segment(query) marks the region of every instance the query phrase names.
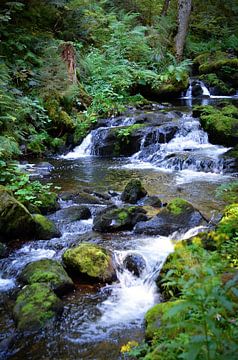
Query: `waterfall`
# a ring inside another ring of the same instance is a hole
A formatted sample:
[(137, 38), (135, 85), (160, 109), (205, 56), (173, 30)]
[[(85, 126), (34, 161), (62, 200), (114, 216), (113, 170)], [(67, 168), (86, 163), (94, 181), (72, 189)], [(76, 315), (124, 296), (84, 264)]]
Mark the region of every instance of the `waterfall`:
[(62, 158), (67, 159), (75, 159), (83, 157), (86, 157), (91, 155), (92, 139), (92, 132), (90, 132), (85, 138), (81, 144), (82, 145), (77, 146), (74, 150), (63, 156), (62, 157)]
[(189, 82), (189, 86), (185, 94), (185, 96), (182, 96), (182, 99), (192, 99), (197, 97), (210, 98), (211, 96), (209, 89), (206, 87), (203, 81), (196, 79), (190, 79)]

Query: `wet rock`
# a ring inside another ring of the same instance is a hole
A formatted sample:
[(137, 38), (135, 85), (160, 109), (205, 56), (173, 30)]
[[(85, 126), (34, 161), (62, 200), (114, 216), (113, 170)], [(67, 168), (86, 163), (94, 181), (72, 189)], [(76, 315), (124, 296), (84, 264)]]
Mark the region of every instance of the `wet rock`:
[(44, 216), (39, 214), (34, 214), (33, 217), (34, 221), (36, 225), (36, 237), (37, 239), (46, 240), (57, 237), (60, 237), (61, 235), (60, 231), (58, 230), (53, 222)]
[(174, 122), (169, 123), (159, 127), (153, 128), (149, 131), (147, 133), (144, 140), (144, 147), (157, 143), (166, 143), (173, 139), (175, 135), (178, 130), (178, 124)]
[(59, 220), (65, 220), (66, 222), (70, 222), (89, 219), (91, 217), (91, 213), (89, 208), (86, 206), (80, 205), (82, 206), (73, 206), (57, 211), (57, 214), (56, 212), (55, 217)]
[(63, 305), (61, 301), (54, 293), (48, 285), (41, 283), (34, 283), (34, 284), (25, 286), (19, 293), (17, 297), (15, 305), (13, 310), (13, 314), (16, 321), (18, 330), (25, 332), (32, 332), (37, 331), (44, 327), (48, 320), (54, 318), (57, 314), (61, 313), (63, 309)]
[(41, 260), (30, 263), (25, 267), (21, 273), (19, 278), (22, 283), (26, 284), (31, 285), (35, 283), (44, 283), (50, 286), (51, 289), (59, 295), (61, 295), (73, 289), (73, 282), (66, 272), (63, 267), (58, 261), (50, 259), (41, 259)]
[(109, 208), (103, 211), (96, 215), (93, 222), (93, 230), (101, 232), (113, 232), (125, 230), (132, 230), (134, 226), (137, 222), (142, 221), (147, 219), (146, 211), (140, 207), (130, 206), (132, 207), (124, 207), (119, 209), (117, 208)]
[(80, 191), (70, 192), (66, 191), (60, 194), (60, 198), (65, 201), (71, 201), (78, 204), (87, 204), (104, 205), (108, 203), (108, 202), (103, 199), (84, 191)]
[(60, 207), (57, 200), (58, 200), (58, 197), (56, 193), (52, 192), (49, 192), (40, 194), (39, 193), (38, 200), (40, 203), (41, 204), (37, 206), (42, 214), (46, 214), (51, 213), (58, 210)]
[(6, 245), (0, 242), (0, 259), (6, 257), (7, 255), (7, 249)]
[(182, 230), (185, 231), (189, 230), (189, 229), (199, 225), (204, 221), (203, 217), (199, 211), (195, 209), (190, 203), (182, 199), (178, 198), (173, 200), (154, 217), (150, 220), (137, 223), (134, 230), (137, 234), (155, 235), (168, 236), (174, 232)]
[(148, 196), (144, 199), (143, 204), (144, 205), (151, 206), (157, 208), (161, 208), (162, 206), (162, 202), (158, 196)]
[(63, 255), (63, 261), (66, 267), (70, 272), (76, 276), (86, 277), (94, 281), (111, 282), (116, 279), (116, 274), (115, 269), (113, 263), (112, 256), (110, 252), (102, 247), (94, 244), (88, 243), (83, 243), (78, 246), (74, 248), (68, 249)]
[(146, 196), (147, 192), (143, 187), (141, 181), (138, 179), (131, 179), (127, 184), (121, 196), (121, 200), (129, 203), (134, 204), (139, 200), (145, 196)]
[(128, 254), (124, 260), (123, 263), (124, 267), (128, 270), (133, 274), (138, 277), (142, 274), (143, 270), (146, 268), (146, 263), (143, 257), (144, 256), (142, 256), (138, 254)]
[(34, 238), (35, 232), (35, 223), (33, 218), (29, 211), (20, 202), (16, 200), (6, 188), (0, 185), (0, 236), (1, 240), (5, 242), (10, 239), (15, 238)]

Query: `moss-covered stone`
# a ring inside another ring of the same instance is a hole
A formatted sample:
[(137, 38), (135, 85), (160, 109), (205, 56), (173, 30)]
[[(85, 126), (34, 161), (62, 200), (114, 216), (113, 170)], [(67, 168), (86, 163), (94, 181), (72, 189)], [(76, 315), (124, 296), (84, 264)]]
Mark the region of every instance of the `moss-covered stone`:
[(208, 74), (204, 74), (199, 76), (199, 79), (203, 81), (209, 88), (209, 89), (213, 95), (231, 95), (235, 93), (235, 89), (230, 86), (220, 79), (218, 77), (215, 73), (210, 73)]
[(130, 203), (135, 204), (137, 201), (145, 196), (146, 196), (147, 192), (142, 185), (141, 181), (138, 179), (131, 179), (127, 184), (121, 196), (121, 200)]
[(17, 297), (15, 305), (13, 310), (14, 318), (16, 319), (17, 325), (18, 330), (26, 332), (30, 332), (39, 330), (46, 324), (48, 320), (53, 318), (57, 314), (63, 311), (63, 306), (61, 301), (54, 293), (48, 285), (40, 283), (34, 283), (34, 284), (25, 286), (19, 293)]
[(180, 323), (182, 319), (183, 317), (184, 319), (184, 314), (180, 313), (176, 314), (173, 319), (173, 323), (178, 323), (178, 327), (174, 326), (173, 329), (168, 332), (164, 327), (165, 326), (167, 322), (163, 317), (171, 308), (172, 307), (178, 305), (182, 303), (182, 300), (178, 300), (174, 301), (162, 303), (157, 304), (147, 311), (146, 315), (145, 316), (146, 327), (145, 334), (147, 340), (152, 340), (155, 335), (157, 339), (158, 338), (162, 337), (165, 332), (170, 338), (176, 337), (180, 328)]
[(219, 79), (223, 81), (229, 86), (236, 89), (238, 85), (238, 71), (237, 73), (238, 65), (238, 58), (232, 57), (227, 53), (219, 51), (215, 52), (208, 52), (201, 54), (194, 59), (194, 63), (197, 67), (200, 74), (216, 74)]
[(39, 195), (37, 200), (41, 203), (38, 207), (41, 213), (44, 214), (50, 213), (55, 211), (59, 209), (59, 205), (57, 201), (57, 194), (53, 192), (49, 192), (40, 194)]
[(140, 221), (144, 221), (147, 220), (146, 212), (142, 207), (128, 206), (130, 207), (125, 207), (117, 209), (113, 209), (109, 208), (96, 215), (93, 222), (93, 230), (101, 232), (113, 232), (125, 230), (132, 230), (136, 223)]
[(204, 130), (208, 132), (209, 140), (212, 143), (218, 144), (226, 146), (233, 146), (237, 145), (238, 139), (238, 109), (233, 105), (227, 105), (220, 109), (209, 106), (204, 106), (197, 108), (198, 113), (196, 114), (200, 115), (201, 125), (203, 126)]
[(116, 276), (115, 271), (113, 264), (112, 257), (109, 251), (100, 246), (94, 244), (88, 243), (83, 243), (76, 247), (66, 250), (63, 256), (63, 261), (67, 269), (71, 272), (77, 276), (85, 277), (85, 276), (91, 280), (96, 281), (110, 282), (114, 280)]
[(47, 240), (56, 237), (60, 237), (61, 235), (60, 231), (58, 230), (53, 222), (44, 216), (40, 214), (34, 214), (33, 217), (34, 221), (36, 225), (36, 238), (38, 239)]
[(185, 200), (181, 198), (176, 198), (174, 199), (168, 203), (167, 208), (167, 209), (171, 214), (176, 216), (180, 215), (184, 212), (188, 210), (194, 209), (193, 208), (193, 207), (190, 203)]
[(41, 260), (30, 263), (25, 267), (20, 275), (20, 279), (24, 284), (45, 283), (49, 285), (52, 289), (54, 291), (59, 295), (60, 295), (68, 291), (72, 290), (73, 286), (73, 282), (66, 272), (61, 264), (57, 261), (50, 259), (41, 259)]
[(168, 236), (176, 231), (186, 231), (190, 229), (203, 223), (204, 219), (200, 212), (194, 208), (192, 204), (191, 204), (185, 200), (177, 198), (170, 202), (166, 207), (162, 208), (158, 214), (148, 221), (138, 222), (135, 227), (134, 231), (139, 234), (154, 235)]
[(0, 236), (2, 241), (6, 241), (13, 238), (20, 238), (22, 239), (27, 238), (34, 238), (35, 234), (35, 224), (34, 220), (32, 216), (26, 208), (20, 202), (16, 200), (6, 188), (0, 185)]

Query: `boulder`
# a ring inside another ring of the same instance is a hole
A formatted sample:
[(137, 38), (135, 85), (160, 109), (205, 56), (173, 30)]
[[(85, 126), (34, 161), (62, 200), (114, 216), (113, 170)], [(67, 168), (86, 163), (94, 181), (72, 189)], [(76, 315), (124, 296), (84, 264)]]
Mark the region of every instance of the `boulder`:
[(41, 204), (37, 206), (42, 214), (46, 214), (51, 213), (58, 210), (60, 207), (57, 200), (58, 197), (56, 193), (49, 191), (47, 193), (43, 193), (39, 194), (37, 199), (40, 203)]
[(123, 261), (123, 263), (124, 267), (128, 270), (134, 275), (138, 277), (142, 274), (143, 271), (146, 267), (146, 262), (143, 257), (139, 254), (128, 254)]
[(23, 239), (33, 238), (35, 235), (35, 223), (33, 218), (29, 211), (18, 201), (13, 197), (11, 193), (4, 187), (0, 185), (0, 237), (2, 237), (2, 241), (6, 241), (10, 239), (18, 238)]
[(127, 184), (121, 196), (121, 200), (132, 204), (135, 204), (137, 201), (146, 196), (147, 192), (143, 187), (140, 180), (138, 179), (131, 179)]
[(74, 285), (71, 279), (66, 272), (61, 264), (57, 261), (50, 259), (43, 259), (27, 264), (21, 273), (19, 278), (22, 283), (31, 285), (35, 283), (44, 283), (50, 286), (53, 291), (60, 295), (69, 291), (73, 289)]
[(104, 205), (105, 203), (104, 199), (103, 199), (84, 191), (80, 191), (70, 192), (66, 191), (60, 194), (60, 198), (64, 201), (73, 201), (74, 203), (81, 204), (89, 204)]
[(192, 228), (201, 224), (204, 219), (200, 212), (193, 207), (190, 203), (185, 200), (178, 198), (176, 198), (169, 203), (166, 208), (162, 208), (158, 215), (154, 216), (151, 220), (148, 221), (138, 222), (135, 227), (134, 231), (139, 234), (154, 235), (168, 236), (174, 232), (182, 230), (186, 231)]
[(57, 237), (60, 237), (61, 235), (60, 231), (58, 230), (53, 222), (44, 216), (40, 214), (35, 214), (31, 217), (33, 217), (35, 224), (36, 234), (35, 236), (37, 239), (46, 240)]
[(64, 220), (68, 222), (72, 222), (81, 220), (85, 219), (85, 220), (90, 218), (91, 217), (91, 213), (89, 208), (86, 206), (80, 205), (82, 206), (73, 206), (59, 210), (55, 215), (58, 220)]
[(135, 225), (138, 221), (142, 221), (147, 220), (146, 212), (142, 207), (129, 206), (131, 207), (115, 208), (108, 208), (97, 214), (94, 219), (93, 224), (93, 230), (101, 232), (113, 232), (125, 230), (132, 230)]
[(31, 332), (40, 330), (47, 322), (49, 320), (55, 317), (55, 315), (61, 313), (63, 309), (63, 305), (60, 299), (58, 298), (47, 284), (37, 283), (33, 283), (35, 284), (25, 286), (19, 293), (17, 297), (15, 305), (13, 310), (13, 314), (16, 321), (18, 330), (26, 332)]
[(93, 281), (107, 282), (111, 282), (116, 279), (116, 274), (115, 269), (113, 263), (112, 256), (110, 252), (102, 247), (91, 243), (83, 243), (78, 246), (67, 250), (63, 255), (63, 261), (65, 265), (67, 270), (75, 276), (85, 277)]

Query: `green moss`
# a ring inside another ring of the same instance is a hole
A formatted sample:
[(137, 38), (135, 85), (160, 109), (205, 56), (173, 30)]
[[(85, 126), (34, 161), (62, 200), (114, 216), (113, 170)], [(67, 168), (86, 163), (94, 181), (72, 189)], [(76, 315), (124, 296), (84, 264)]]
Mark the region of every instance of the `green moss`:
[(38, 206), (40, 211), (44, 214), (51, 212), (56, 211), (59, 207), (57, 200), (57, 194), (53, 192), (47, 191), (49, 192), (43, 192), (39, 194), (38, 195), (37, 199), (40, 204)]
[(229, 95), (233, 93), (234, 93), (235, 89), (232, 88), (223, 81), (220, 79), (218, 77), (215, 73), (210, 73), (208, 74), (204, 74), (199, 76), (199, 79), (203, 81), (210, 87), (214, 87), (218, 89), (221, 94), (225, 95)]
[(51, 286), (52, 289), (58, 293), (62, 293), (73, 288), (73, 283), (60, 263), (54, 260), (50, 259), (41, 259), (41, 260), (33, 262), (29, 264), (25, 267), (20, 275), (20, 279), (23, 283), (27, 284), (40, 283), (46, 283)]
[(88, 243), (83, 243), (78, 246), (74, 248), (66, 250), (66, 251), (63, 255), (63, 260), (66, 266), (67, 267), (72, 270), (79, 274), (83, 274), (96, 279), (106, 280), (111, 277), (112, 267), (111, 257), (106, 249), (104, 249), (100, 246)]
[(191, 204), (186, 201), (186, 200), (179, 198), (174, 198), (167, 206), (167, 210), (172, 214), (176, 216), (180, 215), (186, 210), (191, 208)]
[(44, 216), (40, 214), (34, 214), (33, 217), (34, 220), (36, 225), (36, 237), (43, 240), (46, 239), (50, 239), (54, 237), (59, 237), (60, 235), (60, 233), (53, 222)]
[(44, 326), (47, 320), (55, 316), (56, 313), (62, 310), (62, 303), (47, 285), (39, 283), (35, 284), (29, 285), (22, 289), (18, 295), (14, 309), (14, 315), (17, 321), (17, 326), (19, 330), (26, 331), (32, 331), (37, 330)]

